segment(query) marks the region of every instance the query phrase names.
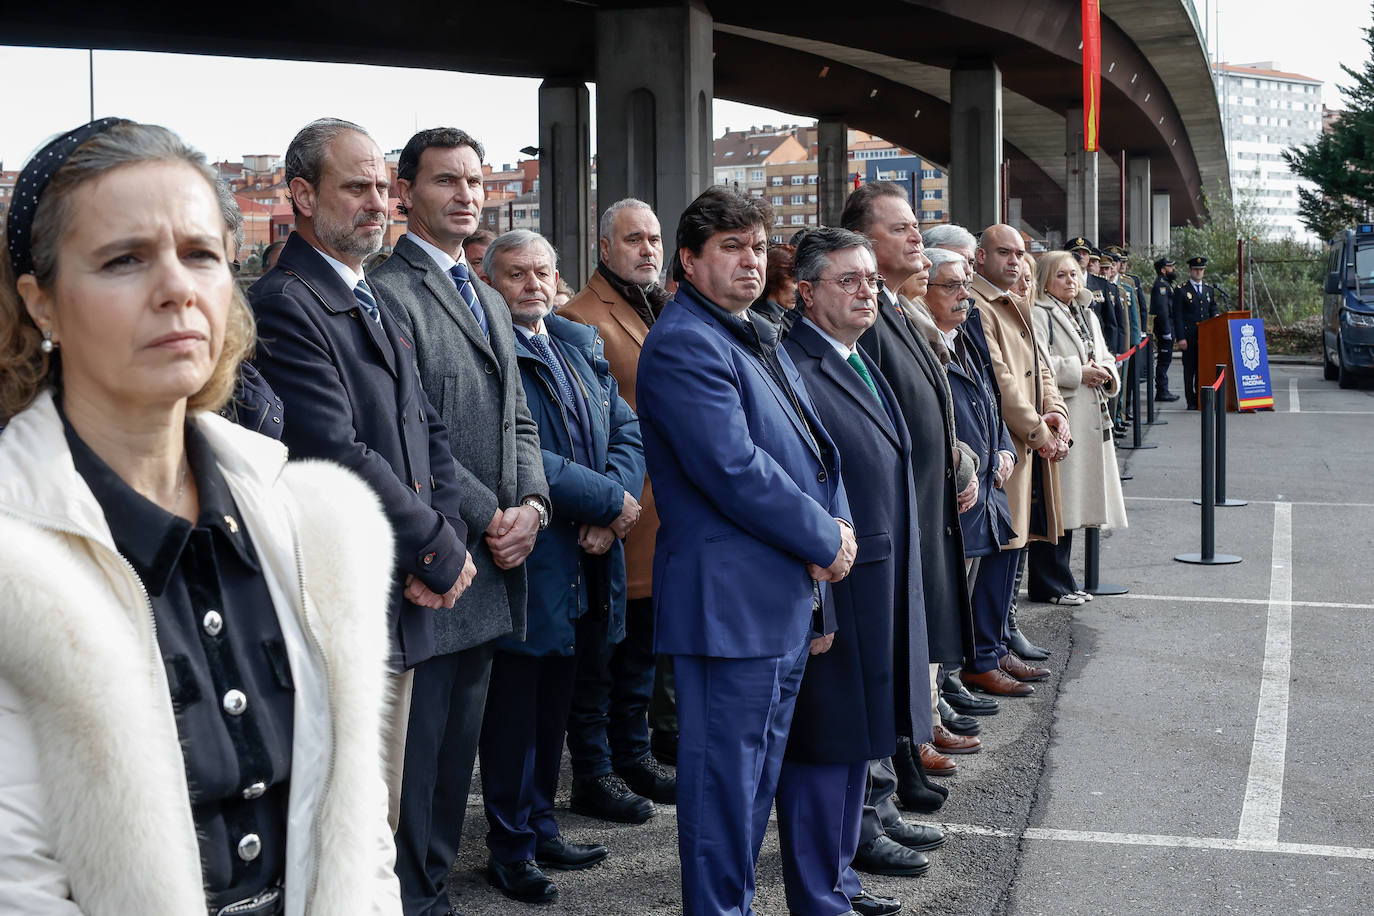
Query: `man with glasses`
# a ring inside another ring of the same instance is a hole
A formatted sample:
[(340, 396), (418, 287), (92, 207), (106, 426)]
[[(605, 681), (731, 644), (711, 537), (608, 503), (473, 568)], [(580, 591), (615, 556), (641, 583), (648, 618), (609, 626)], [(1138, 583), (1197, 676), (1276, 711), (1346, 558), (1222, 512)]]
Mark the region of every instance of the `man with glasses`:
[[(920, 230), (903, 187), (890, 182), (871, 182), (851, 193), (841, 217), (843, 227), (866, 236), (874, 248), (877, 272), (884, 277), (876, 322), (858, 341), (864, 362), (877, 368), (889, 383), (912, 440), (912, 471), (921, 539), (920, 548), (929, 663), (959, 666), (972, 652), (972, 624), (959, 519), (961, 504), (974, 501), (974, 460), (957, 448), (948, 382), (938, 359), (912, 323), (912, 303), (893, 292), (915, 277), (918, 296), (924, 294), (928, 268)], [(947, 790), (926, 783), (922, 770), (947, 776), (956, 770), (954, 762), (934, 748), (929, 731), (900, 746), (893, 758), (874, 761), (870, 768), (871, 786), (853, 867), (878, 875), (919, 874), (924, 858), (917, 853), (940, 845), (944, 838), (938, 829), (902, 822), (891, 796), (898, 790), (898, 772), (904, 776), (900, 797), (907, 809), (931, 813), (942, 805)], [(939, 694), (930, 688), (926, 701), (933, 711)], [(929, 670), (928, 686), (937, 673)], [(919, 745), (919, 755), (913, 756), (913, 745)]]

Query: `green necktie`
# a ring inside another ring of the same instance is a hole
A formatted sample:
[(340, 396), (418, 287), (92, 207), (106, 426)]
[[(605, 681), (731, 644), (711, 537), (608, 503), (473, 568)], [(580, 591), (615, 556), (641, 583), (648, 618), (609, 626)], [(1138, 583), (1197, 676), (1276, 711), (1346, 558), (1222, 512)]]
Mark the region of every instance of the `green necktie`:
[(881, 405), (886, 410), (886, 403), (875, 384), (869, 371), (862, 359), (857, 352), (853, 352), (847, 358), (848, 363), (852, 366)]

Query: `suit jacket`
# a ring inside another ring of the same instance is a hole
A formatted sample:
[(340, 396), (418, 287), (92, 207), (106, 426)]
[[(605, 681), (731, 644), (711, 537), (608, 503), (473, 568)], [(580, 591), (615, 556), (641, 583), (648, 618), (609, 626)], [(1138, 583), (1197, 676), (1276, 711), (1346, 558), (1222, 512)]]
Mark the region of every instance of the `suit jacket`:
[(776, 657), (794, 651), (812, 630), (814, 585), (805, 564), (831, 565), (842, 538), (836, 517), (849, 519), (837, 452), (785, 350), (776, 355), (803, 413), (799, 417), (787, 392), (775, 381), (757, 354), (746, 348), (702, 301), (689, 283), (683, 283), (647, 336), (638, 369), (638, 404), (649, 476), (654, 480), (660, 520), (654, 563), (655, 647), (659, 653), (737, 658)]
[(990, 357), (1002, 399), (1003, 419), (1017, 447), (1017, 465), (1006, 485), (1015, 536), (1003, 549), (1017, 549), (1025, 545), (1029, 537), (1032, 495), (1032, 468), (1041, 467), (1040, 484), (1047, 531), (1041, 539), (1057, 541), (1063, 530), (1058, 521), (1059, 490), (1057, 466), (1053, 463), (1033, 460), (1034, 452), (1048, 441), (1051, 432), (1041, 417), (1046, 413), (1059, 412), (1067, 419), (1068, 411), (1035, 335), (1028, 303), (997, 291), (982, 275), (975, 275), (972, 291), (975, 305), (981, 315)]
[(514, 332), (508, 307), (497, 292), (474, 277), (472, 281), (487, 318), (491, 341), (487, 340), (449, 275), (414, 241), (403, 236), (389, 259), (372, 274), (373, 286), (385, 296), (414, 345), (422, 382), (446, 422), (463, 432), (451, 438), (452, 461), (463, 501), (463, 517), (472, 536), (469, 546), (478, 574), (453, 611), (436, 619), (436, 648), (445, 653), (460, 651), (510, 633), (524, 638), (527, 582), (524, 564), (508, 571), (496, 567), (483, 535), (496, 511), (514, 506), (532, 494), (548, 500), (536, 426), (528, 411), (514, 352)]
[(467, 528), (462, 517), (463, 507), (450, 455), (448, 431), (421, 388), (412, 349), (380, 295), (381, 326), (364, 315), (350, 289), (322, 256), (298, 234), (291, 234), (275, 267), (248, 290), (257, 320), (259, 340), (256, 367), (289, 408), (282, 437), (294, 457), (326, 457), (356, 472), (378, 493), (395, 534), (397, 575), (390, 611), (393, 640), (392, 669), (412, 667), (435, 654), (434, 621), (444, 613), (418, 607), (403, 599), (403, 579), (409, 573), (440, 594), (453, 586), (464, 566)]
[(540, 533), (526, 565), (529, 587), (526, 636), (523, 643), (507, 636), (498, 643), (500, 650), (529, 655), (573, 655), (576, 620), (589, 611), (608, 616), (607, 640), (614, 644), (624, 637), (626, 592), (624, 546), (618, 538), (607, 553), (597, 556), (584, 553), (577, 542), (582, 524), (605, 526), (621, 514), (625, 492), (637, 498), (645, 473), (638, 419), (619, 395), (595, 329), (551, 315), (544, 319), (550, 341), (573, 374), (569, 381), (583, 392), (590, 425), (591, 465), (576, 462), (570, 423), (550, 369), (518, 331), (514, 343), (528, 406), (539, 430), (543, 466), (549, 485), (553, 514), (550, 527)]
[[(649, 329), (639, 315), (598, 271), (593, 273), (587, 286), (557, 311), (559, 316), (597, 328), (604, 343), (604, 356), (618, 385), (620, 394), (632, 410), (636, 409), (636, 380), (641, 349)], [(652, 568), (655, 539), (659, 523), (650, 480), (646, 478), (643, 485), (640, 518), (624, 542), (628, 596), (630, 600), (648, 598), (652, 593)]]
[(1196, 344), (1198, 322), (1214, 316), (1219, 313), (1211, 285), (1204, 283), (1201, 295), (1197, 293), (1191, 281), (1186, 281), (1173, 292), (1173, 323), (1176, 339), (1188, 339), (1191, 346)]
[(1155, 316), (1154, 333), (1162, 339), (1173, 339), (1174, 327), (1172, 318), (1174, 287), (1163, 275), (1157, 275), (1151, 291), (1150, 306), (1150, 313)]
[(967, 585), (952, 454), (954, 415), (943, 367), (925, 339), (914, 328), (909, 313), (918, 307), (903, 298), (895, 308), (882, 293), (876, 323), (860, 338), (859, 345), (868, 364), (877, 367), (892, 387), (912, 441), (913, 476), (923, 570), (923, 587), (930, 660), (955, 664), (973, 655), (972, 613)]
[(925, 742), (930, 738), (929, 665), (919, 530), (912, 472), (912, 445), (893, 390), (877, 367), (869, 367), (875, 384), (890, 410), (884, 408), (844, 357), (806, 321), (795, 322), (784, 346), (796, 365), (823, 423), (840, 449), (842, 478), (853, 515), (858, 552), (850, 575), (830, 588), (837, 623), (831, 650), (808, 660), (786, 749), (787, 758), (809, 763), (839, 763), (888, 757), (894, 752), (896, 731)]

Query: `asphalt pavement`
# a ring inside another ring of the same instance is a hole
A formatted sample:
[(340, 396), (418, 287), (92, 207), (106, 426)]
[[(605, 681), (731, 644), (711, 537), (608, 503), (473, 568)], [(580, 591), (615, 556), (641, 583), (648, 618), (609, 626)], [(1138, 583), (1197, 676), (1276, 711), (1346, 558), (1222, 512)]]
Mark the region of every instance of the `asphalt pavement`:
[[(1322, 380), (1320, 367), (1274, 365), (1275, 411), (1228, 418), (1228, 496), (1249, 501), (1244, 507), (1217, 509), (1216, 550), (1242, 556), (1237, 565), (1202, 567), (1177, 563), (1174, 554), (1199, 551), (1199, 416), (1170, 403), (1144, 437), (1155, 449), (1120, 453), (1130, 526), (1102, 536), (1101, 580), (1130, 590), (1074, 609), (1023, 602), (1022, 628), (1052, 653), (1053, 676), (1025, 700), (1003, 700), (1001, 714), (983, 719), (983, 752), (960, 758), (945, 808), (922, 821), (944, 824), (948, 840), (923, 878), (866, 878), (867, 889), (904, 900), (906, 913), (954, 914), (1361, 913), (1374, 892), (1374, 770), (1365, 747), (1373, 726), (1365, 659), (1374, 640), (1374, 599), (1367, 546), (1374, 538), (1374, 491), (1368, 470), (1374, 449), (1374, 383), (1350, 392)], [(450, 877), (456, 906), (467, 916), (531, 914), (681, 914), (674, 808), (664, 805), (644, 826), (613, 825), (574, 815), (566, 807), (571, 778), (565, 767), (558, 803), (561, 831), (572, 842), (605, 842), (613, 852), (600, 866), (580, 872), (553, 872), (560, 900), (544, 907), (513, 903), (486, 885), (480, 774), (475, 779), (460, 856)], [(758, 867), (758, 916), (787, 916), (775, 829), (770, 829)], [(1081, 570), (1081, 537), (1074, 558)]]

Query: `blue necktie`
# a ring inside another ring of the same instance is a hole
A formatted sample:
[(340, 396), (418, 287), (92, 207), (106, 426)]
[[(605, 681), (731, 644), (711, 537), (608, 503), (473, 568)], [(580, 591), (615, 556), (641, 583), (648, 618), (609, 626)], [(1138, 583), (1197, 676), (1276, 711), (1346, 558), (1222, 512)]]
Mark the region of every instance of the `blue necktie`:
[(360, 279), (352, 291), (355, 297), (369, 317), (380, 326), (381, 320), (379, 307), (365, 279)]
[(562, 366), (561, 362), (553, 352), (544, 336), (539, 334), (533, 334), (528, 337), (528, 342), (548, 367), (552, 373), (561, 395), (564, 405), (571, 410), (576, 410), (575, 397), (569, 380)]
[(463, 262), (456, 262), (449, 272), (460, 296), (472, 312), (484, 336), (489, 336), (489, 329), (486, 315), (473, 287), (467, 267)]

